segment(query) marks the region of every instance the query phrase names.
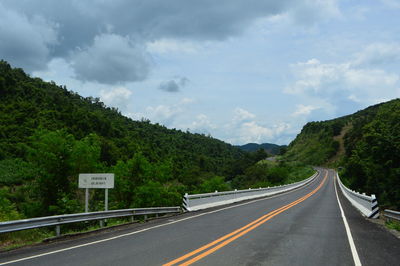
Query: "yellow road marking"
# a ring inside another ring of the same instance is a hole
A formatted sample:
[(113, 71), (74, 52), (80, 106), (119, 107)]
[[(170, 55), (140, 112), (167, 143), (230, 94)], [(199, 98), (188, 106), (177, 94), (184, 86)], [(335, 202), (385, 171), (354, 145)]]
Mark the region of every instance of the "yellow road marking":
[[(230, 243), (240, 237), (244, 235), (253, 230), (267, 221), (271, 219), (275, 216), (296, 205), (310, 197), (318, 191), (326, 181), (328, 175), (328, 171), (324, 177), (323, 181), (321, 182), (319, 186), (309, 193), (302, 197), (288, 204), (268, 213), (265, 215), (242, 227), (216, 240), (197, 249), (178, 258), (163, 265), (164, 266), (170, 266), (178, 263), (199, 253), (213, 246), (214, 247), (195, 257), (179, 265), (189, 265), (209, 255)], [(221, 242), (222, 244), (216, 245)]]

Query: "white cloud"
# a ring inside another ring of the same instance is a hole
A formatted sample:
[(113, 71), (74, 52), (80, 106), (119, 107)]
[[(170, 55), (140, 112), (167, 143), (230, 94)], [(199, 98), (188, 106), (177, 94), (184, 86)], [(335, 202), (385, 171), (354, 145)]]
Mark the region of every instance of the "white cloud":
[(74, 71), (71, 66), (67, 61), (62, 58), (53, 58), (53, 59), (49, 61), (45, 70), (35, 71), (31, 72), (33, 76), (41, 77), (43, 79), (47, 81), (52, 81), (50, 80), (56, 81), (60, 84), (68, 84), (72, 85), (72, 84), (76, 86), (76, 83), (80, 83), (79, 82), (73, 79)]
[(287, 123), (280, 123), (273, 125), (269, 127), (261, 125), (254, 121), (246, 122), (241, 124), (236, 130), (236, 137), (231, 141), (234, 143), (238, 143), (242, 144), (249, 143), (256, 143), (275, 142), (276, 138), (283, 133), (292, 127)]
[(185, 128), (189, 128), (192, 132), (207, 134), (211, 134), (212, 130), (216, 129), (216, 127), (210, 120), (207, 115), (203, 114), (200, 114), (196, 116), (196, 120), (194, 121), (188, 126)]
[(180, 107), (176, 105), (172, 106), (163, 105), (159, 105), (154, 107), (150, 106), (146, 108), (146, 113), (148, 118), (153, 122), (157, 122), (162, 124), (166, 126), (172, 126), (176, 119), (178, 115), (183, 113), (183, 109)]
[(101, 90), (100, 93), (100, 97), (103, 102), (108, 105), (111, 106), (117, 107), (123, 110), (126, 110), (128, 105), (130, 101), (130, 98), (132, 94), (132, 91), (124, 87), (116, 87), (109, 90)]
[(400, 62), (400, 43), (373, 43), (364, 48), (361, 52), (357, 53), (355, 59), (352, 63), (356, 66), (365, 65), (380, 65), (397, 62)]
[[(149, 106), (145, 108), (144, 112), (135, 113), (131, 113), (128, 115), (134, 119), (140, 119), (145, 118), (149, 120), (154, 123), (159, 123), (168, 127), (173, 127), (182, 129), (186, 129), (188, 126), (179, 126), (177, 120), (179, 120), (187, 113), (189, 108), (191, 104), (195, 102), (195, 100), (190, 98), (182, 98), (178, 103), (170, 105), (161, 104), (156, 106)], [(195, 125), (199, 125), (200, 121), (202, 117), (197, 117), (198, 123)]]
[(356, 88), (363, 89), (367, 88), (380, 89), (390, 88), (394, 87), (399, 80), (399, 75), (385, 72), (384, 70), (378, 69), (347, 69), (343, 74), (344, 81), (352, 88)]
[(244, 109), (240, 108), (236, 108), (234, 111), (234, 115), (233, 122), (236, 123), (246, 121), (248, 121), (255, 118), (256, 116), (252, 113)]
[(322, 64), (319, 60), (315, 59), (311, 59), (306, 62), (302, 62), (290, 65), (291, 68), (297, 80), (294, 85), (285, 88), (284, 92), (291, 94), (301, 94), (306, 92), (311, 93), (318, 93), (322, 90), (326, 91), (327, 88), (325, 86), (328, 84), (335, 83), (340, 77), (344, 71), (348, 68), (348, 64)]
[(361, 103), (361, 101), (356, 95), (352, 94), (348, 96), (348, 99), (352, 101), (357, 103)]
[(195, 102), (195, 100), (191, 98), (184, 98), (181, 100), (181, 104), (189, 104)]
[(254, 121), (250, 121), (252, 122), (246, 122), (241, 125), (240, 132), (240, 138), (246, 142), (260, 142), (264, 139), (271, 139), (273, 136), (273, 132), (270, 128), (264, 127), (258, 124)]
[(236, 108), (233, 112), (233, 116), (231, 122), (226, 124), (224, 127), (226, 132), (229, 132), (229, 137), (227, 137), (228, 141), (235, 144), (256, 143), (274, 142), (278, 140), (279, 136), (292, 127), (287, 123), (275, 123), (268, 126), (261, 122), (257, 119), (256, 115), (242, 108)]
[(395, 73), (391, 73), (384, 69), (363, 67), (353, 61), (341, 63), (325, 64), (316, 59), (312, 59), (308, 61), (290, 65), (296, 81), (291, 85), (286, 87), (284, 91), (289, 94), (313, 97), (333, 101), (340, 101), (341, 98), (346, 99), (355, 100), (364, 104), (376, 103), (379, 99), (386, 98), (390, 99), (400, 96), (398, 90), (400, 78), (399, 74)]
[(317, 109), (319, 109), (319, 107), (314, 106), (310, 105), (306, 105), (300, 104), (295, 107), (297, 107), (296, 111), (291, 115), (294, 116), (299, 116), (308, 115), (313, 111)]

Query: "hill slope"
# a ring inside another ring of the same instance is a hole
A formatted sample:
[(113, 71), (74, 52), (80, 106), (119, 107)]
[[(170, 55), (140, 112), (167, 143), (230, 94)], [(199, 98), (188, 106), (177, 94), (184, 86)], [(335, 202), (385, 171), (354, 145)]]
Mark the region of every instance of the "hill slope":
[(301, 132), (289, 146), (284, 158), (290, 161), (296, 160), (315, 165), (321, 165), (326, 164), (343, 167), (342, 174), (345, 182), (352, 188), (371, 194), (377, 194), (379, 201), (388, 206), (400, 208), (400, 98), (391, 101), (372, 106), (350, 115), (327, 121), (311, 122), (305, 125)]
[[(189, 192), (214, 189), (225, 189), (224, 177), (232, 178), (243, 171), (240, 167), (232, 168), (235, 162), (245, 159), (244, 168), (261, 159), (249, 156), (238, 148), (219, 140), (199, 134), (193, 134), (151, 123), (147, 121), (135, 121), (120, 114), (117, 109), (107, 107), (97, 98), (84, 98), (62, 86), (58, 86), (53, 82), (45, 82), (38, 78), (31, 78), (20, 69), (13, 69), (6, 61), (0, 61), (0, 220), (12, 219), (14, 214), (22, 213), (26, 217), (79, 211), (82, 207), (83, 192), (77, 188), (77, 175), (83, 172), (116, 172), (116, 188), (110, 192), (110, 208), (144, 207), (158, 205), (171, 205), (180, 204), (181, 196), (184, 192)], [(93, 199), (102, 200), (101, 192), (96, 191), (93, 195)]]
[(19, 69), (13, 69), (3, 60), (0, 64), (0, 119), (1, 123), (0, 130), (0, 159), (11, 157), (24, 154), (24, 150), (15, 150), (14, 143), (26, 143), (29, 137), (33, 135), (35, 129), (40, 128), (52, 130), (65, 129), (79, 140), (91, 133), (95, 133), (101, 137), (102, 151), (102, 161), (111, 164), (122, 158), (126, 159), (140, 151), (150, 160), (157, 160), (166, 156), (177, 157), (181, 160), (194, 160), (193, 152), (205, 156), (205, 160), (213, 164), (213, 168), (220, 169), (220, 162), (241, 156), (241, 151), (235, 147), (216, 139), (197, 134), (186, 133), (179, 130), (171, 130), (157, 124), (152, 124), (148, 121), (135, 121), (121, 115), (117, 109), (107, 107), (97, 98), (84, 98), (75, 93), (53, 83), (44, 82), (38, 78), (31, 78)]

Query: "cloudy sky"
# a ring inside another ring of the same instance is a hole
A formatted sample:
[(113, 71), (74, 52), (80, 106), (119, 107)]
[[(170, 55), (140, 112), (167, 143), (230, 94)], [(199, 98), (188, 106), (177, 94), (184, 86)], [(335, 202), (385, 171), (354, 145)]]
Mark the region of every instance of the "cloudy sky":
[(400, 97), (400, 0), (394, 0), (210, 0), (35, 0), (1, 0), (0, 5), (0, 58), (7, 60), (12, 66), (24, 68), (30, 75), (53, 81), (85, 96), (99, 97), (109, 106), (117, 107), (123, 114), (137, 120), (145, 118), (168, 127), (208, 134), (233, 144), (242, 144), (250, 142), (288, 144), (308, 121), (325, 120), (352, 113), (373, 104)]

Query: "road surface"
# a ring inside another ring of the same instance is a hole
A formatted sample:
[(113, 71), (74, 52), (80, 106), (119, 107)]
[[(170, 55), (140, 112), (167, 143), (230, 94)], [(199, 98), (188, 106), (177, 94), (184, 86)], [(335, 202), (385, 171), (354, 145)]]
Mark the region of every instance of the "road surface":
[[(310, 184), (294, 191), (268, 198), (191, 213), (154, 221), (145, 224), (128, 226), (122, 230), (107, 232), (85, 237), (26, 248), (0, 254), (0, 265), (63, 265), (212, 265), (366, 265), (400, 265), (400, 240), (379, 226), (362, 217), (360, 213), (351, 206), (341, 193), (339, 187), (336, 195), (334, 174), (333, 170), (320, 169), (318, 177)], [(345, 218), (343, 218), (338, 199), (343, 210)]]

